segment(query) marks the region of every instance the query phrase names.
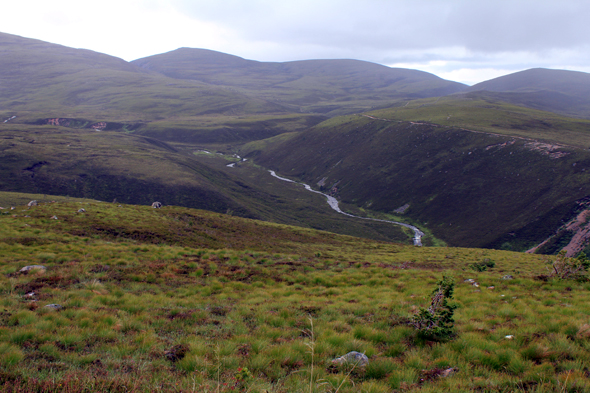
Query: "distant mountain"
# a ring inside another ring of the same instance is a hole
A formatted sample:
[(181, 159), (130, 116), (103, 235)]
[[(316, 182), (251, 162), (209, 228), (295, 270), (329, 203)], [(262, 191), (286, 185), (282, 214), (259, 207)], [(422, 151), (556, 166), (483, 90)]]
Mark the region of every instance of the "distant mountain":
[(490, 95), (495, 98), (507, 102), (536, 109), (545, 110), (577, 117), (590, 118), (590, 74), (583, 72), (535, 68), (492, 79), (475, 85), (467, 89), (467, 91), (485, 91), (495, 93)]
[(178, 82), (159, 74), (148, 72), (121, 59), (87, 50), (75, 49), (31, 39), (0, 33), (0, 110), (27, 111), (61, 117), (82, 115), (106, 118), (142, 119), (146, 120), (181, 115), (265, 113), (284, 111), (280, 106), (236, 92), (193, 81)]
[(230, 87), (260, 98), (285, 105), (295, 111), (335, 114), (356, 112), (378, 107), (384, 107), (395, 101), (446, 95), (462, 91), (467, 87), (462, 84), (445, 80), (434, 75), (421, 71), (388, 67), (368, 62), (356, 60), (307, 60), (281, 63), (253, 61), (214, 51), (202, 49), (182, 48), (174, 51), (133, 61), (132, 63), (144, 69), (157, 72), (172, 78), (204, 82), (210, 84)]

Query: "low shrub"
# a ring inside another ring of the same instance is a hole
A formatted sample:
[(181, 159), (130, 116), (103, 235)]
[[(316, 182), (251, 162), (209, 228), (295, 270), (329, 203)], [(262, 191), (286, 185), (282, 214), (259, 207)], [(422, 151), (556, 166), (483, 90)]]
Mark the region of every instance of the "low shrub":
[(448, 300), (452, 299), (454, 288), (454, 282), (450, 277), (444, 276), (441, 280), (437, 282), (437, 288), (431, 293), (431, 303), (428, 309), (421, 308), (411, 321), (412, 326), (417, 330), (419, 335), (425, 338), (437, 340), (445, 340), (452, 337), (454, 321), (453, 316), (456, 305), (449, 304)]

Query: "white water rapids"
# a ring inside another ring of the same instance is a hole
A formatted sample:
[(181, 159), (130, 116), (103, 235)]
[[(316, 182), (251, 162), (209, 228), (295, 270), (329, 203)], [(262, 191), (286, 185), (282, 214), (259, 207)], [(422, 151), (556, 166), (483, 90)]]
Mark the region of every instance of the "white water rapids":
[(269, 170), (270, 174), (274, 177), (283, 181), (299, 184), (303, 185), (308, 191), (323, 195), (327, 198), (327, 202), (331, 208), (339, 213), (353, 218), (376, 221), (390, 223), (403, 226), (409, 228), (414, 232), (414, 236), (413, 241), (415, 246), (422, 246), (421, 239), (424, 233), (414, 226), (404, 223), (393, 221), (378, 219), (362, 217), (353, 215), (342, 211), (339, 207), (339, 203), (334, 197), (312, 189), (309, 185), (278, 176), (273, 170)]

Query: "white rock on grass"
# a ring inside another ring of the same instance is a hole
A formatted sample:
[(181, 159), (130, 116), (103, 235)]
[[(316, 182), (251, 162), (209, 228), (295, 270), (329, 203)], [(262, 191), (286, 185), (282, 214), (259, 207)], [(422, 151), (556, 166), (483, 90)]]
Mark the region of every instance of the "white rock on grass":
[(59, 310), (63, 308), (64, 307), (58, 304), (47, 304), (49, 305), (45, 305), (44, 307), (49, 308), (56, 310)]
[(332, 360), (332, 364), (349, 364), (354, 365), (359, 367), (363, 367), (367, 365), (369, 361), (368, 357), (364, 354), (356, 351), (352, 351), (338, 358)]
[(30, 266), (26, 266), (20, 269), (19, 272), (27, 272), (31, 270), (46, 270), (46, 267), (41, 265), (28, 265)]

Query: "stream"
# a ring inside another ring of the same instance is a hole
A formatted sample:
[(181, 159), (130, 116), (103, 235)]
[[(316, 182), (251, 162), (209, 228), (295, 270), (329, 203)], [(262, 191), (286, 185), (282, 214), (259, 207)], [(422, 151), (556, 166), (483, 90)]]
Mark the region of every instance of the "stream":
[(312, 189), (309, 185), (278, 176), (275, 171), (269, 170), (270, 174), (274, 177), (280, 180), (284, 181), (303, 185), (305, 189), (311, 192), (323, 195), (327, 198), (327, 202), (331, 208), (341, 214), (354, 218), (375, 221), (381, 222), (390, 223), (403, 226), (409, 228), (414, 232), (414, 236), (413, 241), (415, 246), (422, 246), (421, 239), (424, 233), (414, 226), (404, 223), (393, 221), (387, 220), (362, 217), (354, 215), (344, 212), (340, 209), (338, 201), (334, 197)]

